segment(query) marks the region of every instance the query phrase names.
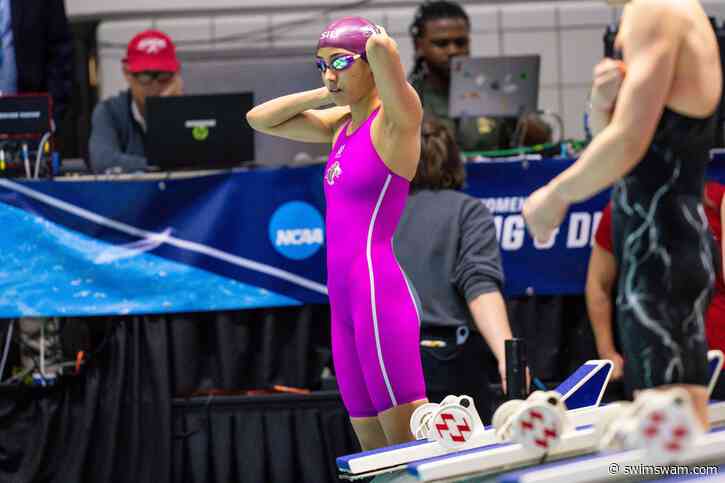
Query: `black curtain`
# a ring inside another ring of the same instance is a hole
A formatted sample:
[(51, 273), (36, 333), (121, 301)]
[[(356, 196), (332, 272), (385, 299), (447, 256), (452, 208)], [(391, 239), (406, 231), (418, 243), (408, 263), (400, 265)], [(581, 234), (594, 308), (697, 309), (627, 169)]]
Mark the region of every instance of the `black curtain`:
[[(274, 396), (273, 405), (264, 397), (204, 396), (174, 401), (175, 396), (186, 398), (195, 393), (222, 394), (281, 385), (317, 389), (321, 383), (322, 368), (329, 363), (329, 315), (326, 305), (294, 308), (147, 317), (65, 319), (63, 331), (68, 353), (84, 349), (90, 356), (78, 376), (64, 376), (54, 387), (0, 386), (0, 481), (18, 483), (220, 481), (254, 481), (241, 478), (261, 470), (275, 481), (334, 481), (334, 457), (357, 450), (352, 431), (336, 392), (303, 396)], [(247, 459), (231, 458), (253, 449), (265, 455), (256, 470)], [(221, 448), (229, 448), (227, 460)], [(236, 479), (227, 477), (231, 474), (243, 475)]]
[(163, 356), (168, 347), (168, 325), (160, 321), (130, 319), (114, 322), (103, 349), (84, 369), (81, 377), (67, 378), (51, 388), (3, 387), (0, 393), (0, 481), (13, 483), (169, 481), (171, 454), (171, 425), (170, 382), (166, 372), (167, 364)]
[(360, 451), (337, 392), (321, 392), (306, 396), (294, 395), (244, 397), (209, 397), (175, 401), (173, 406), (175, 427), (173, 481), (181, 483), (333, 482), (338, 481), (334, 461), (337, 456)]
[(322, 368), (330, 364), (331, 354), (329, 347), (329, 308), (325, 305), (309, 305), (301, 307), (225, 312), (198, 313), (174, 317), (172, 327), (169, 333), (169, 368), (168, 377), (172, 380), (171, 393), (175, 396), (188, 396), (196, 392), (215, 389), (222, 390), (243, 390), (268, 388), (274, 385), (280, 385), (316, 389), (320, 387)]
[[(61, 336), (67, 359), (84, 349), (89, 359), (77, 376), (63, 377), (55, 387), (0, 386), (0, 482), (19, 483), (177, 482), (181, 483), (280, 482), (336, 482), (335, 457), (357, 451), (355, 436), (336, 392), (314, 392), (308, 395), (243, 396), (244, 391), (281, 385), (318, 391), (325, 383), (321, 375), (330, 364), (329, 307), (321, 305), (286, 308), (164, 316), (64, 319)], [(571, 297), (527, 297), (508, 301), (513, 333), (529, 340), (529, 360), (535, 374), (554, 385), (579, 363), (596, 355), (581, 296)], [(7, 324), (0, 321), (0, 348), (4, 343)]]

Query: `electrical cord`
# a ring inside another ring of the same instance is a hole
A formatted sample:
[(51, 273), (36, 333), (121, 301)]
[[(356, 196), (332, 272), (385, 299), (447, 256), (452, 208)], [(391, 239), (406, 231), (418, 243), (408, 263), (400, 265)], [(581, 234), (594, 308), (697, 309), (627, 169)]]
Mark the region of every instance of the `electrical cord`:
[(36, 158), (34, 174), (34, 178), (37, 179), (39, 176), (40, 160), (41, 160), (45, 145), (50, 138), (52, 132), (48, 131), (42, 137), (38, 146)]
[[(29, 343), (20, 336), (14, 340), (21, 348), (24, 347), (27, 351), (26, 357), (32, 362), (32, 366), (25, 369), (6, 380), (2, 382), (2, 371), (0, 371), (0, 384), (9, 384), (22, 379), (33, 371), (38, 371), (44, 379), (48, 379), (50, 375), (46, 373), (45, 360), (45, 346), (46, 342), (45, 335), (45, 320), (40, 325), (40, 338), (38, 348)], [(72, 367), (76, 365), (77, 361), (65, 361), (67, 362), (53, 363), (50, 367), (60, 369), (67, 367)], [(56, 324), (59, 324), (59, 318), (51, 318)], [(36, 351), (38, 355), (33, 355)], [(102, 343), (99, 348), (103, 345)]]
[(560, 145), (564, 140), (564, 124), (560, 114), (547, 110), (537, 110), (531, 112), (522, 114), (518, 118), (514, 132), (512, 136), (513, 144), (512, 150), (521, 149), (525, 149), (524, 143), (528, 129), (528, 124), (526, 121), (531, 114), (539, 117), (544, 117), (548, 116), (555, 119), (558, 129), (558, 140), (545, 144), (548, 145)]
[(31, 180), (32, 175), (29, 157), (28, 151), (28, 147), (27, 143), (23, 143), (21, 147), (22, 158), (23, 158), (26, 173), (26, 177)]
[(517, 120), (516, 126), (514, 132), (512, 136), (513, 141), (513, 148), (519, 148), (524, 147), (523, 145), (528, 129), (528, 124), (529, 123), (525, 122), (529, 114), (530, 113), (524, 113), (519, 116)]
[[(32, 366), (34, 367), (29, 367), (16, 374), (8, 379), (4, 381), (0, 382), (0, 385), (5, 385), (12, 384), (16, 382), (21, 381), (33, 371), (39, 369), (37, 365)], [(54, 367), (61, 369), (68, 367), (75, 367), (76, 363), (75, 361), (66, 361), (68, 362), (57, 363)]]
[(558, 142), (560, 143), (564, 141), (565, 137), (565, 130), (563, 118), (558, 113), (551, 111), (546, 110), (547, 111), (543, 111), (548, 115), (552, 116), (557, 122), (559, 129), (559, 138)]
[[(11, 377), (3, 381), (0, 378), (0, 384), (11, 384), (17, 380), (21, 380), (33, 371), (39, 369), (39, 362), (36, 356), (31, 355), (27, 357), (32, 362), (32, 366), (25, 369)], [(20, 336), (15, 339), (15, 341), (20, 347), (24, 347), (32, 352), (37, 349), (28, 343)]]
[(545, 116), (550, 116), (556, 120), (559, 131), (558, 130), (559, 137), (557, 141), (553, 144), (560, 144), (565, 140), (564, 123), (562, 117), (558, 113), (548, 110), (540, 110), (536, 113)]
[(2, 377), (7, 360), (8, 355), (13, 333), (13, 328), (14, 320), (11, 320), (9, 323), (8, 331), (2, 359), (0, 362), (0, 380), (2, 380)]
[(45, 372), (45, 320), (42, 320), (40, 326), (40, 370), (41, 376), (45, 379), (47, 376)]
[(11, 377), (5, 380), (0, 382), (0, 385), (5, 385), (12, 384), (23, 379), (38, 367), (33, 365), (33, 367), (29, 367), (25, 369)]

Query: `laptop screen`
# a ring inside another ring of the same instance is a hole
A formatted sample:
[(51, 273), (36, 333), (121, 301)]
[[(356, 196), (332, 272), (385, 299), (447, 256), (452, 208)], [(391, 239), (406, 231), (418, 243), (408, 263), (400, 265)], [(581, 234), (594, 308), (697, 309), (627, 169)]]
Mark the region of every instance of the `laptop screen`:
[[(184, 90), (191, 94), (198, 94), (242, 91), (253, 92), (255, 105), (287, 94), (315, 89), (323, 85), (319, 72), (314, 64), (312, 54), (303, 48), (305, 54), (290, 52), (288, 56), (282, 51), (271, 56), (267, 54), (260, 58), (244, 52), (237, 56), (227, 57), (218, 52), (214, 55), (195, 57), (190, 54), (184, 60)], [(317, 143), (301, 142), (261, 133), (255, 132), (255, 162), (268, 166), (277, 166), (316, 161), (324, 163), (331, 148), (330, 143)]]
[(155, 165), (166, 171), (181, 169), (209, 169), (230, 168), (254, 161), (254, 133), (245, 118), (246, 112), (253, 107), (254, 102), (252, 93), (246, 93), (197, 95), (168, 97), (152, 97), (146, 99), (146, 120), (147, 126), (145, 149), (149, 165)]
[(536, 55), (523, 56), (478, 58), (472, 57), (456, 57), (451, 62), (451, 77), (449, 101), (449, 116), (453, 118), (498, 116), (503, 117), (517, 117), (525, 113), (538, 111), (540, 57)]

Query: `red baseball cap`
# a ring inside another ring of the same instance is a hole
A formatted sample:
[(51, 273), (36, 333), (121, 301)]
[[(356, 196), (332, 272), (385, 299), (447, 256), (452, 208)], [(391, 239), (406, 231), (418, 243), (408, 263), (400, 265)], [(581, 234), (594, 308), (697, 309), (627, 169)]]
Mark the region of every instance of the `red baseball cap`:
[(123, 62), (130, 72), (154, 71), (177, 72), (180, 68), (180, 64), (176, 56), (176, 49), (174, 44), (170, 37), (163, 32), (156, 30), (146, 30), (134, 36), (127, 46), (127, 52)]

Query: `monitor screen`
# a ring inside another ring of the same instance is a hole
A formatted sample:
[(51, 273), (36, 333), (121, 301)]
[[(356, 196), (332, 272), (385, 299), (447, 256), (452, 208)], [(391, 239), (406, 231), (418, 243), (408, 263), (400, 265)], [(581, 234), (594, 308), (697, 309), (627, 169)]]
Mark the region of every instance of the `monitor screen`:
[(28, 94), (22, 95), (0, 96), (0, 138), (38, 138), (51, 130), (51, 102), (49, 94)]
[(254, 133), (244, 118), (245, 113), (250, 109), (254, 101), (252, 93), (236, 93), (174, 96), (170, 97), (151, 97), (146, 99), (146, 119), (147, 129), (145, 147), (149, 164), (158, 166), (164, 170), (170, 170), (190, 168), (199, 169), (231, 168), (254, 160)]
[[(214, 59), (198, 59), (192, 58), (184, 60), (184, 82), (186, 92), (193, 94), (238, 91), (246, 91), (253, 92), (256, 104), (284, 95), (322, 87), (323, 83), (311, 55), (280, 56), (270, 55), (263, 58), (242, 58), (237, 57)], [(255, 132), (255, 160), (260, 164), (273, 166), (324, 161), (330, 149), (330, 144), (306, 143), (294, 141)]]

